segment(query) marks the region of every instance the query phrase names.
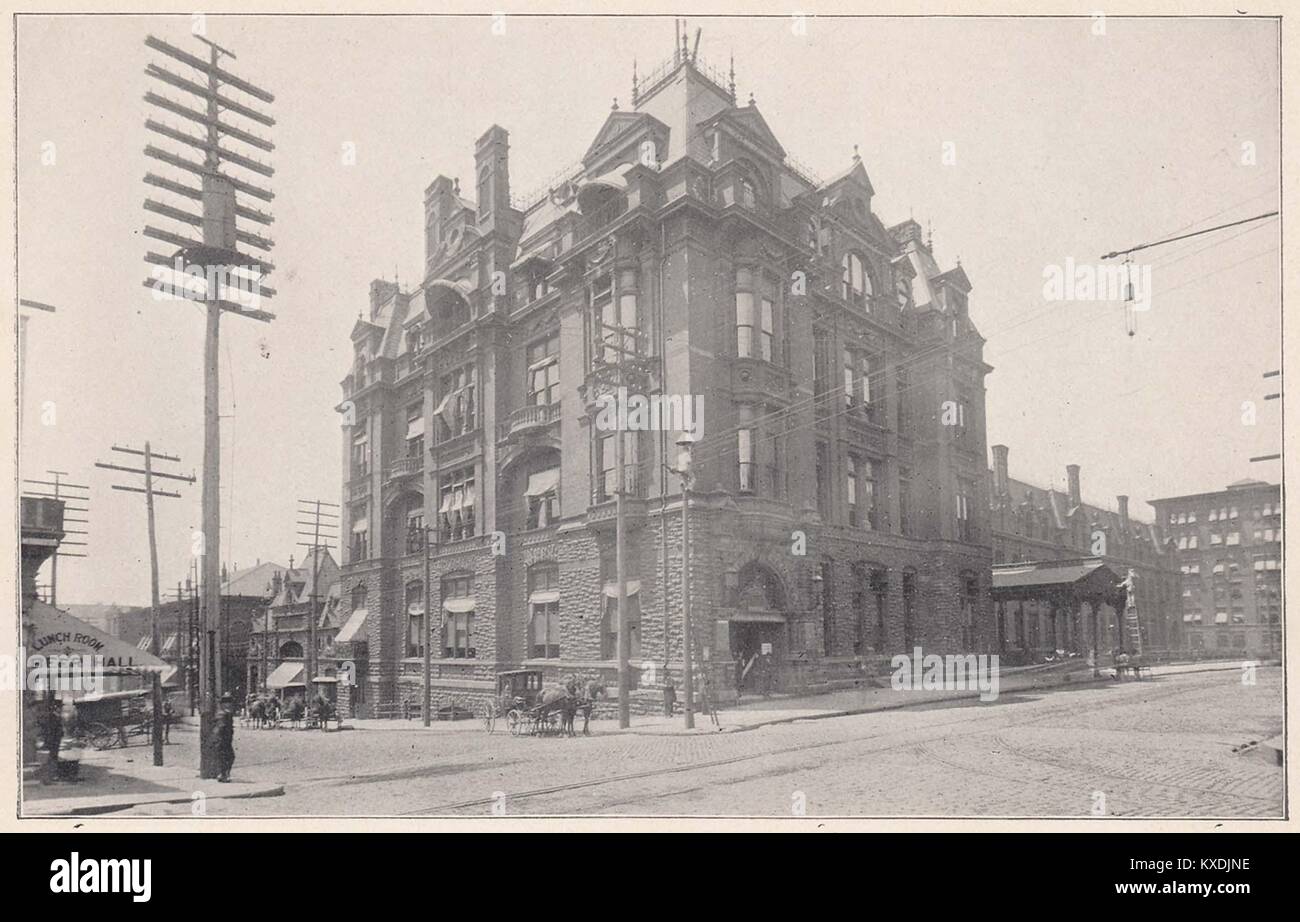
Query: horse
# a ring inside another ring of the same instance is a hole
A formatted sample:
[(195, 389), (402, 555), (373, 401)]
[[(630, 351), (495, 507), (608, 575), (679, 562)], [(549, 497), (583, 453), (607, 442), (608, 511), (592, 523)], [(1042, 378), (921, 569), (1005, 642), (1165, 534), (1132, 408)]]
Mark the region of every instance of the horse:
[(266, 707), (263, 698), (255, 698), (249, 703), (247, 711), (248, 718), (254, 727), (260, 729), (264, 727), (266, 722)]
[(581, 697), (577, 699), (577, 705), (575, 710), (583, 712), (584, 722), (583, 736), (590, 736), (589, 725), (591, 715), (597, 699), (607, 697), (605, 686), (596, 680), (589, 680), (583, 687)]
[(573, 726), (577, 708), (576, 686), (571, 683), (565, 686), (549, 685), (543, 687), (537, 701), (539, 707), (538, 720), (543, 720), (554, 711), (560, 714), (560, 734), (574, 736)]

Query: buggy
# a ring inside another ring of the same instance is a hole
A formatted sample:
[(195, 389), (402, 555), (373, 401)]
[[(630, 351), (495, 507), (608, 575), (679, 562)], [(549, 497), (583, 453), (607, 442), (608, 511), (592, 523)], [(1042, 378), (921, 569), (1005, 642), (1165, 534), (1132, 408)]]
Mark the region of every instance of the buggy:
[(82, 735), (94, 748), (102, 750), (118, 746), (125, 747), (129, 745), (129, 736), (143, 736), (146, 743), (151, 742), (152, 728), (152, 714), (146, 698), (151, 694), (150, 688), (105, 693), (74, 701), (78, 724)]

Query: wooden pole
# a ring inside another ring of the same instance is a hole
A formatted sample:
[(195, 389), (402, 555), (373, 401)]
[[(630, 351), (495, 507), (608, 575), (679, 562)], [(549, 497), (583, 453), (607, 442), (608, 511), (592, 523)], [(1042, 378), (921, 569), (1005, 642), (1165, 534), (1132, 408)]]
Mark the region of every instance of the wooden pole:
[[(151, 444), (146, 440), (144, 447), (145, 488), (151, 575), (151, 650), (155, 657), (161, 657), (160, 630), (160, 598), (154, 503)], [(163, 766), (161, 678), (159, 673), (155, 671), (152, 676), (152, 725), (153, 765)]]
[(429, 727), (431, 723), (431, 618), (432, 613), (431, 600), (431, 571), (429, 551), (429, 535), (431, 526), (425, 524), (422, 531), (424, 572), (423, 576), (424, 614), (422, 619), (421, 634), (423, 645), (423, 702), (422, 713), (424, 726)]

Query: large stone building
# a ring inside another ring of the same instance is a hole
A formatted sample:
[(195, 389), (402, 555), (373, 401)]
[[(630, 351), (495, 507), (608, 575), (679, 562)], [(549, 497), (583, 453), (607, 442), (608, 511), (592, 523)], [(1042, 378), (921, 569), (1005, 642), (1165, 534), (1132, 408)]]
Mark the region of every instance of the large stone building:
[(1280, 485), (1249, 479), (1235, 482), (1223, 490), (1154, 500), (1157, 519), (1176, 543), (1176, 554), (1181, 573), (1181, 647), (1190, 650), (1247, 651), (1254, 655), (1279, 656), (1282, 649), (1282, 540), (1283, 518)]
[(339, 566), (328, 549), (312, 551), (296, 568), (291, 556), (289, 567), (276, 573), (269, 588), (269, 599), (264, 610), (251, 624), (246, 687), (251, 691), (311, 696), (322, 689), (315, 682), (309, 683), (304, 668), (312, 639), (311, 618), (315, 619), (316, 669), (312, 681), (323, 676), (334, 677), (335, 667), (333, 652), (334, 639), (339, 627)]
[[(1017, 564), (1097, 559), (1121, 580), (1134, 573), (1133, 589), (1143, 652), (1176, 647), (1180, 620), (1178, 563), (1173, 542), (1159, 525), (1130, 516), (1128, 495), (1117, 495), (1115, 511), (1082, 501), (1080, 465), (1066, 465), (1066, 492), (1027, 483), (1009, 477), (1009, 447), (994, 444), (990, 482), (992, 551), (995, 568)], [(1001, 649), (1007, 653), (1023, 652), (1030, 661), (1058, 649), (1082, 653), (1092, 649), (1092, 638), (1085, 637), (1087, 625), (1069, 617), (1048, 591), (1039, 599), (1000, 603), (997, 612)], [(1107, 652), (1127, 645), (1122, 632), (1122, 614), (1109, 605), (1100, 614), (1098, 649)]]
[(528, 202), (512, 196), (507, 131), (493, 125), (477, 141), (471, 202), (454, 179), (439, 175), (425, 192), (425, 278), (414, 291), (376, 280), (367, 312), (353, 328), (354, 364), (342, 384), (345, 531), (340, 658), (351, 657), (370, 705), (419, 698), (425, 635), (424, 536), (429, 527), (434, 695), (472, 702), (492, 694), (494, 672), (520, 665), (615, 680), (615, 493), (623, 484), (627, 510), (627, 589), (636, 707), (648, 706), (666, 664), (678, 678), (682, 662), (681, 500), (675, 431), (626, 431), (624, 477), (615, 468), (617, 438), (593, 417), (602, 383), (623, 354), (632, 393), (703, 401), (689, 503), (690, 589), (696, 657), (708, 665), (718, 694), (734, 688), (734, 662), (760, 655), (779, 688), (802, 689), (851, 682), (899, 650), (988, 650), (996, 643), (989, 600), (983, 340), (968, 316), (969, 282), (960, 266), (942, 270), (914, 220), (888, 227), (872, 212), (873, 184), (857, 153), (831, 181), (815, 180), (794, 165), (753, 99), (738, 105), (733, 83), (680, 49), (662, 67), (633, 86), (631, 109), (613, 108), (577, 166)]

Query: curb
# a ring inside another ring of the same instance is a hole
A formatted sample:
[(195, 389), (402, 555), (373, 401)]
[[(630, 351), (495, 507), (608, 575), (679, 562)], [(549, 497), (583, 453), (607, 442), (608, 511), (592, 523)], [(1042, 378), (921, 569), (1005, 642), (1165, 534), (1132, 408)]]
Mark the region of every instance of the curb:
[[(106, 814), (142, 805), (163, 804), (188, 804), (192, 802), (191, 795), (158, 794), (135, 797), (124, 796), (121, 800), (102, 802), (86, 802), (69, 806), (59, 806), (57, 802), (45, 801), (51, 805), (50, 809), (42, 809), (42, 801), (34, 804), (24, 804), (23, 818), (41, 819)], [(257, 785), (253, 790), (207, 795), (207, 799), (248, 799), (264, 797), (281, 796), (285, 794), (284, 785)], [(90, 796), (85, 801), (94, 801)]]

